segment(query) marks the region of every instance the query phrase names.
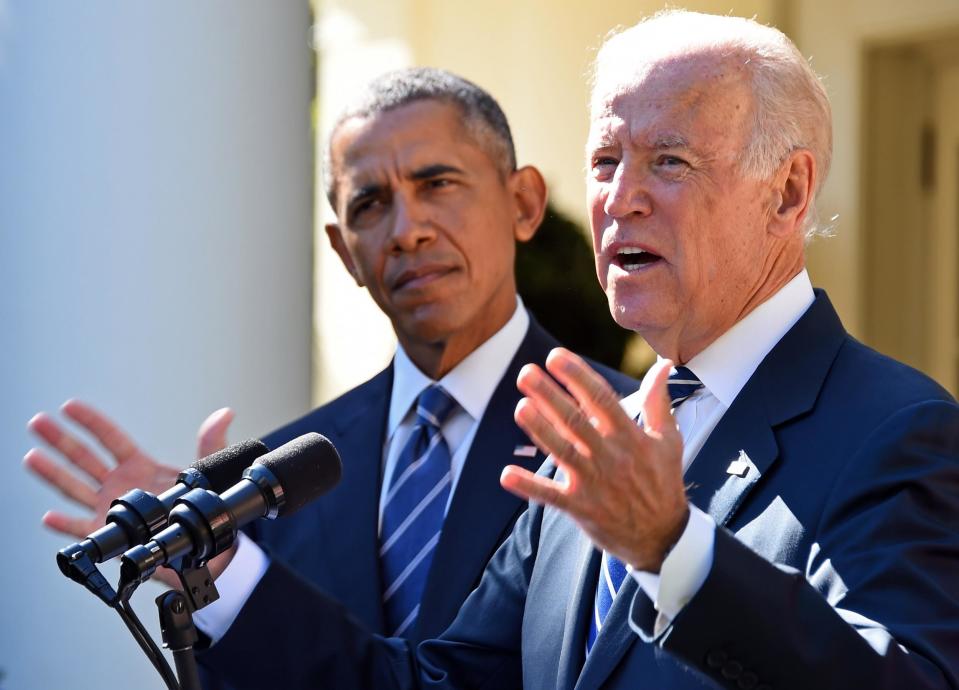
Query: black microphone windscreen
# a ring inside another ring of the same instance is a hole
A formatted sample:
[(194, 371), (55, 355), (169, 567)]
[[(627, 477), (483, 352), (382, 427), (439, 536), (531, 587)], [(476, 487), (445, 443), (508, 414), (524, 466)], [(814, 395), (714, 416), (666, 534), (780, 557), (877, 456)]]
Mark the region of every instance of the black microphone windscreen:
[(332, 443), (327, 438), (317, 433), (311, 432), (296, 438), (255, 461), (265, 466), (273, 473), (283, 490), (285, 503), (279, 514), (283, 516), (291, 514), (332, 488), (339, 482), (342, 469), (340, 457)]
[(199, 471), (209, 482), (213, 492), (222, 493), (239, 481), (243, 471), (259, 457), (266, 454), (269, 450), (266, 445), (256, 439), (251, 439), (230, 446), (214, 453), (199, 459), (191, 466)]

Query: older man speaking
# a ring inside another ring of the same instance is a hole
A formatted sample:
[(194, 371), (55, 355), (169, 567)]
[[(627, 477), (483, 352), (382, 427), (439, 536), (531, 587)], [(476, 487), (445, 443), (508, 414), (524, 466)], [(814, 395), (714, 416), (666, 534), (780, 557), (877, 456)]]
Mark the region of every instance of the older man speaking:
[(661, 356), (637, 395), (620, 402), (606, 383), (573, 354), (556, 349), (545, 363), (562, 388), (534, 364), (521, 371), (517, 421), (552, 458), (539, 474), (508, 466), (501, 484), (533, 501), (448, 630), (413, 653), (403, 642), (370, 637), (350, 624), (329, 601), (303, 587), (270, 601), (254, 592), (250, 604), (290, 611), (290, 629), (312, 632), (280, 645), (271, 640), (254, 658), (236, 656), (228, 673), (253, 685), (364, 687), (549, 688), (959, 688), (959, 405), (933, 381), (862, 346), (846, 333), (824, 293), (813, 291), (804, 267), (804, 241), (815, 229), (812, 206), (829, 166), (831, 128), (828, 102), (821, 85), (793, 44), (779, 31), (739, 18), (667, 11), (608, 40), (597, 59), (588, 147), (589, 204), (598, 275), (616, 321), (641, 333)]

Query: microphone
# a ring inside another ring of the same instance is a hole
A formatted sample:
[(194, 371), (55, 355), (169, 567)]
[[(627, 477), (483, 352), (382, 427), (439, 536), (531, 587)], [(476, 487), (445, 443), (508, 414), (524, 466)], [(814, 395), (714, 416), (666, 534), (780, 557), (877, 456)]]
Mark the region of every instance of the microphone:
[(191, 490), (197, 488), (221, 491), (229, 487), (246, 467), (269, 450), (261, 441), (252, 439), (228, 447), (200, 459), (178, 474), (176, 485), (157, 496), (139, 489), (134, 489), (114, 500), (106, 516), (106, 524), (81, 541), (62, 549), (57, 555), (57, 562), (63, 574), (83, 584), (89, 577), (88, 568), (78, 569), (77, 562), (81, 558), (88, 563), (100, 563), (119, 555), (132, 546), (146, 542), (154, 534), (166, 526), (168, 514), (177, 500)]
[(310, 432), (258, 458), (243, 472), (242, 479), (220, 495), (205, 489), (193, 489), (178, 499), (169, 514), (169, 526), (155, 535), (150, 542), (132, 547), (121, 557), (120, 590), (125, 591), (133, 584), (147, 580), (160, 565), (173, 565), (182, 569), (184, 563), (201, 564), (227, 550), (236, 538), (239, 527), (259, 517), (274, 518), (292, 514), (339, 483), (342, 467), (338, 453), (330, 441), (321, 435)]

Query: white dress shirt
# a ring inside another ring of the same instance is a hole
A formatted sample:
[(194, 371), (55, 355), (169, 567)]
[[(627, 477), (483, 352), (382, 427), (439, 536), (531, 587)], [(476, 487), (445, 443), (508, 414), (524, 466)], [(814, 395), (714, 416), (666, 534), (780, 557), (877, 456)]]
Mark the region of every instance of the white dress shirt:
[[(451, 486), (447, 509), (453, 496), (467, 456), (481, 419), (492, 396), (526, 335), (529, 325), (529, 316), (518, 296), (517, 305), (512, 316), (504, 326), (437, 382), (430, 379), (411, 361), (401, 346), (397, 347), (393, 363), (393, 381), (383, 455), (383, 468), (379, 509), (380, 520), (389, 482), (401, 451), (416, 423), (415, 402), (425, 388), (434, 383), (441, 385), (458, 404), (440, 427), (451, 453)], [(220, 597), (216, 602), (194, 613), (194, 623), (215, 644), (228, 630), (267, 569), (270, 559), (256, 543), (241, 533), (233, 560), (216, 581)]]
[[(674, 417), (683, 438), (683, 471), (687, 470), (712, 432), (764, 358), (813, 303), (814, 294), (807, 272), (804, 268), (776, 293), (753, 310), (685, 365), (705, 384), (677, 408)], [(657, 633), (668, 624), (698, 591), (711, 569), (716, 525), (710, 516), (691, 505), (689, 521), (682, 535), (663, 563), (659, 574), (629, 570), (659, 612), (655, 627)], [(637, 415), (648, 384), (645, 379), (640, 390), (623, 401), (624, 409), (633, 416)]]
[(442, 426), (442, 432), (450, 451), (452, 480), (447, 508), (453, 496), (468, 452), (486, 407), (517, 351), (528, 329), (529, 316), (518, 299), (518, 306), (510, 320), (497, 332), (437, 382), (430, 379), (411, 361), (402, 347), (398, 347), (393, 363), (394, 377), (388, 421), (379, 507), (381, 519), (389, 482), (401, 452), (416, 424), (415, 403), (421, 393), (431, 384), (438, 383), (458, 403)]

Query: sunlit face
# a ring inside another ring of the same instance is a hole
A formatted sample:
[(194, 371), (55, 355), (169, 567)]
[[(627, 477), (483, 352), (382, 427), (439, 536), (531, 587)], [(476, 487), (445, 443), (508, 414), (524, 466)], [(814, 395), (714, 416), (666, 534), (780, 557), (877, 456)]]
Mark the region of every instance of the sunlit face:
[(763, 264), (769, 252), (765, 236), (766, 223), (774, 203), (770, 184), (744, 178), (737, 166), (751, 126), (752, 92), (741, 68), (731, 62), (724, 64), (698, 56), (666, 60), (624, 86), (611, 87), (594, 102), (587, 152), (587, 195), (598, 276), (616, 322), (643, 335), (659, 353), (693, 355), (735, 323), (763, 279)]
[(424, 99), (375, 116), (348, 120), (338, 128), (331, 145), (332, 170), (336, 178), (336, 211), (339, 226), (330, 229), (332, 240), (345, 264), (390, 319), (404, 347), (443, 342), (452, 335), (465, 336), (480, 344), (506, 322), (515, 308), (515, 283), (513, 273), (516, 209), (509, 180), (462, 125), (462, 115), (454, 105)]

